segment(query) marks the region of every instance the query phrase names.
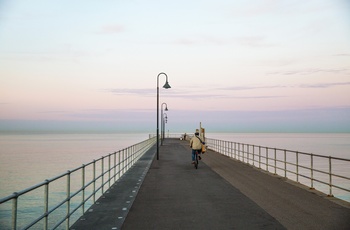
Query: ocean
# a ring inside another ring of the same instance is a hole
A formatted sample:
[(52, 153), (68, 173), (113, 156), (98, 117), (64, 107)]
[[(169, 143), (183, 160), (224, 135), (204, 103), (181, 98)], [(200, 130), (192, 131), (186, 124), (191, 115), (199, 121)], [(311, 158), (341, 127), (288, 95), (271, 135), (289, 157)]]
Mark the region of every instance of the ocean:
[[(138, 133), (134, 134), (32, 134), (10, 135), (0, 134), (0, 198), (42, 182), (46, 179), (50, 179), (67, 171), (78, 167), (99, 158), (145, 140), (149, 137), (149, 133)], [(258, 145), (266, 147), (285, 149), (328, 156), (350, 159), (350, 133), (207, 133), (205, 137), (216, 139), (242, 143)], [(349, 167), (343, 170), (350, 171)]]
[(13, 193), (39, 183), (75, 168), (99, 158), (145, 140), (149, 138), (149, 134), (142, 133), (140, 134), (34, 134), (12, 135), (0, 135), (0, 197), (8, 196)]
[[(0, 197), (6, 196), (58, 175), (67, 171), (78, 167), (108, 154), (122, 149), (145, 140), (149, 137), (149, 133), (125, 134), (118, 134), (42, 134), (0, 135)], [(205, 135), (209, 138), (249, 144), (260, 145), (266, 147), (279, 148), (303, 152), (350, 159), (350, 133), (208, 133)]]

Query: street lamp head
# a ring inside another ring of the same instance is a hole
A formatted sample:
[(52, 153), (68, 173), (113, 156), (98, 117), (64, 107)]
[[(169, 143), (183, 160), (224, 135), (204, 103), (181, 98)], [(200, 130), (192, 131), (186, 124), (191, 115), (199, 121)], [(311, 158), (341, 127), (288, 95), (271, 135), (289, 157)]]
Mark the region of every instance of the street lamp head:
[(163, 88), (167, 89), (171, 88), (171, 87), (168, 82), (167, 80), (165, 84), (164, 84)]
[(165, 111), (168, 111), (168, 109), (166, 105)]

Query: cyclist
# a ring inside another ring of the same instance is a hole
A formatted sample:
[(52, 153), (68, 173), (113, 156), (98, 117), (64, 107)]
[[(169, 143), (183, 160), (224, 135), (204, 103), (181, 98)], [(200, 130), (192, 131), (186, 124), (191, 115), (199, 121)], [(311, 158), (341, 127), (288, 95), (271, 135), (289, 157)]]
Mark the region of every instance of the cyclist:
[(202, 148), (202, 144), (203, 144), (202, 140), (199, 137), (199, 131), (197, 130), (196, 129), (195, 136), (192, 137), (190, 141), (190, 146), (192, 149), (192, 164), (196, 163), (195, 162), (195, 156), (197, 150), (198, 152), (198, 159), (201, 160), (201, 156), (200, 156)]

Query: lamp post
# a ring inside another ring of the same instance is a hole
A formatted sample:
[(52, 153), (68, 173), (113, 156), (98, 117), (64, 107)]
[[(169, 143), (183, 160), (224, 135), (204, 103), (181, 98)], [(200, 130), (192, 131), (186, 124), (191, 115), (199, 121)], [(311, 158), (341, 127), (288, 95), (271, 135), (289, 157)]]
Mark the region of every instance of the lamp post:
[(167, 118), (168, 118), (166, 113), (164, 113), (163, 118), (163, 135), (162, 133), (163, 137), (162, 135), (163, 139), (165, 138), (165, 125), (167, 122)]
[(163, 74), (164, 76), (165, 74), (166, 80), (166, 81), (163, 87), (164, 88), (166, 89), (171, 88), (171, 87), (168, 82), (168, 76), (164, 73), (162, 72), (158, 74), (157, 79), (157, 128), (156, 132), (157, 144), (157, 160), (159, 160), (159, 76)]
[(168, 111), (167, 104), (168, 103), (162, 103), (161, 106), (161, 145), (163, 145), (164, 133), (164, 125), (163, 118), (164, 120), (163, 115), (163, 105), (165, 105), (165, 111)]

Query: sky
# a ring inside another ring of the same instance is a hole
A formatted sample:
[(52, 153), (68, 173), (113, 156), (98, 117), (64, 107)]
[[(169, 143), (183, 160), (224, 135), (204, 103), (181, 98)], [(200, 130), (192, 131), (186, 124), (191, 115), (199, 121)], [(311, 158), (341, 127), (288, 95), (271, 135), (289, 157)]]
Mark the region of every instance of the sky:
[[(342, 0), (200, 0), (187, 1), (93, 0), (54, 0), (48, 1), (30, 0), (0, 0), (0, 132), (5, 133), (29, 130), (103, 132), (144, 132), (155, 133), (157, 108), (157, 80), (159, 80), (159, 94), (160, 110), (168, 106), (166, 130), (170, 132), (191, 132), (198, 128), (200, 121), (207, 132), (350, 132), (350, 1)], [(171, 89), (162, 89), (167, 77), (162, 73), (166, 72)]]

